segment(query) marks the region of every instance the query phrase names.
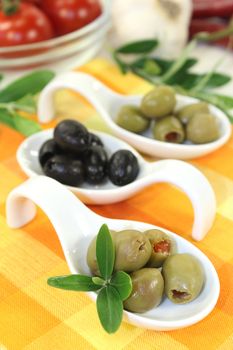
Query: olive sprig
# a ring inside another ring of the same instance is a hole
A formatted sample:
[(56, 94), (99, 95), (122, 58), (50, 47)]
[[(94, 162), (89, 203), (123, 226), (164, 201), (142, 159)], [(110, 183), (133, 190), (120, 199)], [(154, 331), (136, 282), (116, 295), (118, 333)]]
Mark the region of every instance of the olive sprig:
[[(213, 67), (209, 72), (202, 74), (193, 73), (190, 69), (199, 61), (189, 57), (198, 42), (204, 42), (213, 41), (233, 34), (233, 28), (231, 24), (227, 29), (213, 33), (198, 33), (187, 45), (176, 60), (168, 60), (155, 57), (151, 54), (160, 43), (156, 40), (143, 40), (127, 44), (117, 49), (113, 53), (113, 58), (123, 73), (130, 71), (155, 85), (165, 84), (170, 85), (179, 93), (188, 96), (194, 97), (205, 101), (217, 106), (228, 116), (229, 120), (233, 123), (233, 117), (231, 110), (233, 107), (233, 97), (214, 93), (212, 90), (226, 84), (231, 80), (230, 76), (215, 72), (225, 57), (224, 55)], [(137, 58), (130, 61), (124, 59), (126, 55), (133, 55), (137, 55)]]
[(127, 273), (120, 271), (113, 273), (115, 258), (115, 248), (107, 225), (103, 224), (98, 232), (96, 244), (96, 257), (101, 277), (93, 277), (85, 275), (77, 274), (62, 276), (50, 277), (47, 282), (50, 286), (66, 290), (79, 291), (85, 291), (83, 292), (91, 291), (98, 292), (96, 303), (98, 316), (102, 325), (106, 332), (110, 334), (116, 332), (119, 328), (122, 321), (123, 313), (123, 301), (127, 299), (131, 293), (132, 289), (132, 282), (130, 277)]
[[(37, 70), (29, 73), (12, 82), (0, 90), (0, 122), (5, 124), (19, 132), (25, 136), (28, 136), (41, 130), (41, 126), (35, 121), (27, 118), (21, 115), (20, 112), (25, 112), (31, 114), (36, 113), (36, 96), (49, 82), (54, 76), (53, 72), (49, 70)], [(0, 80), (3, 78), (0, 74)]]

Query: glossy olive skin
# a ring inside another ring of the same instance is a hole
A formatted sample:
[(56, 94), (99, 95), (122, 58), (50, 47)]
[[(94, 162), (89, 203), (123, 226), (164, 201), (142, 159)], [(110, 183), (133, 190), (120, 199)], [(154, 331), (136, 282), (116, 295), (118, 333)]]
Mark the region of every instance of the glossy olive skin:
[(85, 176), (86, 181), (92, 184), (99, 184), (103, 182), (106, 177), (107, 173), (107, 171), (108, 157), (106, 152), (102, 146), (92, 146), (88, 148), (88, 150), (85, 155), (84, 161), (85, 167)]
[(144, 268), (134, 272), (130, 275), (132, 282), (132, 290), (131, 294), (128, 299), (124, 300), (124, 308), (132, 312), (142, 313), (148, 311), (153, 308), (159, 305), (162, 299), (164, 288), (164, 281), (160, 271), (154, 268)]
[(121, 127), (129, 131), (136, 133), (140, 133), (149, 128), (150, 122), (147, 118), (145, 118), (138, 107), (129, 105), (124, 105), (126, 106), (122, 106), (117, 116), (116, 123)]
[(154, 125), (152, 130), (154, 138), (157, 140), (165, 142), (176, 143), (181, 143), (184, 141), (185, 137), (185, 133), (184, 128), (180, 121), (176, 118), (173, 116), (169, 116), (157, 121)]
[(104, 147), (103, 143), (99, 137), (95, 134), (89, 132), (89, 145), (92, 146), (100, 146)]
[(82, 162), (78, 160), (70, 159), (69, 157), (61, 155), (57, 155), (52, 157), (44, 164), (43, 170), (45, 174), (46, 175), (62, 183), (63, 184), (71, 186), (78, 186), (82, 184), (84, 180), (84, 168)]
[(175, 241), (172, 238), (162, 231), (156, 229), (152, 229), (150, 230), (144, 232), (144, 233), (149, 240), (151, 244), (152, 248), (152, 250), (150, 258), (147, 264), (148, 267), (161, 267), (168, 256), (169, 256), (176, 253), (177, 249)]
[(127, 150), (119, 150), (112, 155), (109, 161), (108, 168), (108, 174), (110, 181), (114, 184), (118, 186), (123, 186), (128, 184), (134, 181), (138, 175), (139, 171), (139, 166), (137, 158), (135, 157), (133, 153)]
[(114, 270), (118, 271), (122, 270), (126, 272), (130, 272), (135, 271), (139, 269), (145, 265), (148, 261), (150, 257), (152, 248), (150, 243), (148, 239), (145, 235), (140, 232), (136, 230), (123, 230), (114, 235), (115, 247), (115, 252), (116, 254), (115, 259)]
[(189, 254), (176, 254), (168, 257), (164, 263), (162, 273), (164, 278), (165, 286), (165, 293), (168, 298), (174, 303), (179, 304), (184, 304), (190, 302), (196, 298), (200, 293), (203, 287), (204, 283), (204, 273), (201, 265), (197, 258)]
[(78, 122), (79, 121), (71, 120), (64, 120), (58, 124), (54, 130), (54, 137), (55, 141), (60, 147), (62, 149), (65, 151), (73, 152), (77, 154), (79, 154), (83, 152), (88, 149), (90, 138), (89, 140), (89, 135), (88, 131), (85, 126)]
[(196, 144), (202, 144), (215, 141), (219, 138), (220, 132), (218, 127), (216, 118), (213, 115), (200, 113), (201, 114), (195, 114), (190, 120), (187, 125), (186, 131), (187, 135), (187, 139), (191, 141)]
[(59, 147), (56, 143), (54, 139), (51, 139), (44, 142), (39, 151), (39, 161), (42, 167), (43, 167), (47, 160), (54, 156), (62, 153), (61, 149)]
[(158, 86), (144, 96), (141, 102), (141, 104), (140, 108), (142, 112), (146, 117), (151, 118), (160, 118), (172, 113), (175, 107), (176, 103), (176, 99), (175, 92), (171, 87), (167, 86)]
[[(87, 264), (90, 269), (91, 273), (95, 276), (99, 276), (101, 275), (99, 269), (96, 257), (96, 246), (97, 236), (93, 238), (88, 247), (87, 256)], [(114, 242), (116, 231), (110, 230), (109, 231), (110, 233), (114, 244)]]
[(182, 123), (187, 124), (189, 121), (195, 114), (200, 113), (209, 113), (209, 108), (207, 103), (203, 102), (197, 102), (199, 103), (190, 104), (182, 108), (177, 112), (177, 116)]

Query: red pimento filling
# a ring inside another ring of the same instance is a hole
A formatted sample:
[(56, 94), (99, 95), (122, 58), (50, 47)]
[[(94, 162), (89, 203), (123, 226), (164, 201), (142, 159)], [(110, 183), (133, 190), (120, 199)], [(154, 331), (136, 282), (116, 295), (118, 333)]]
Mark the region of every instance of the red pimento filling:
[(154, 244), (153, 248), (155, 253), (162, 253), (169, 254), (170, 250), (170, 245), (171, 247), (170, 241), (166, 240), (162, 240), (162, 241), (157, 242), (159, 243)]

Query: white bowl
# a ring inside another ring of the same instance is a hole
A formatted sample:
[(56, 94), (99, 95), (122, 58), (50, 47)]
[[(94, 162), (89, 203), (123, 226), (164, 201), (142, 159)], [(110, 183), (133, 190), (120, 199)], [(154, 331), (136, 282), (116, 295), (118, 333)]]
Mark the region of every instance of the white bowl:
[[(40, 122), (46, 123), (55, 118), (55, 109), (53, 97), (56, 91), (63, 88), (67, 88), (76, 91), (86, 98), (95, 108), (106, 123), (111, 129), (115, 135), (129, 143), (132, 146), (143, 153), (161, 158), (190, 159), (200, 157), (208, 154), (218, 149), (228, 141), (231, 135), (232, 129), (230, 122), (223, 112), (219, 109), (212, 105), (209, 105), (210, 110), (217, 120), (220, 132), (220, 137), (215, 141), (205, 144), (198, 145), (190, 144), (174, 144), (153, 139), (150, 133), (143, 135), (136, 134), (126, 130), (117, 125), (115, 121), (117, 112), (122, 105), (129, 104), (139, 105), (141, 100), (142, 96), (126, 96), (118, 94), (107, 87), (102, 83), (93, 77), (87, 74), (74, 72), (69, 72), (58, 76), (47, 85), (40, 95), (38, 106), (38, 117)], [(199, 100), (187, 96), (177, 95), (177, 108), (193, 103)]]
[(39, 65), (51, 63), (77, 54), (77, 66), (94, 57), (103, 44), (110, 26), (110, 11), (109, 0), (101, 0), (103, 11), (101, 15), (89, 24), (82, 28), (62, 36), (36, 43), (9, 47), (0, 47), (0, 69), (19, 69), (38, 66)]

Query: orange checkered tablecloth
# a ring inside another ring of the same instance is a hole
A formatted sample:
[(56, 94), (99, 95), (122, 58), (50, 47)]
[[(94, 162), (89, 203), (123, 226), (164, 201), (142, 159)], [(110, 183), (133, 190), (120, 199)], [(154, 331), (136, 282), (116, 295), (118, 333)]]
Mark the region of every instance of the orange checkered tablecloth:
[[(110, 335), (104, 332), (99, 323), (94, 303), (83, 293), (68, 292), (47, 287), (47, 277), (69, 273), (56, 233), (45, 214), (39, 210), (36, 218), (31, 223), (19, 230), (12, 230), (7, 226), (5, 216), (5, 203), (8, 193), (16, 186), (23, 182), (26, 178), (16, 162), (15, 152), (24, 137), (0, 124), (0, 350), (75, 350), (92, 349), (131, 350), (135, 349), (166, 350), (209, 350), (233, 350), (233, 138), (221, 149), (208, 156), (192, 161), (207, 177), (213, 186), (217, 199), (217, 213), (214, 226), (202, 242), (192, 242), (210, 258), (218, 273), (221, 285), (220, 297), (216, 306), (210, 315), (197, 324), (185, 329), (166, 332), (159, 332), (142, 329), (123, 323), (116, 334)], [(193, 217), (192, 207), (188, 200), (181, 192), (166, 184), (156, 184), (144, 190), (129, 200), (112, 205), (100, 206), (91, 206), (92, 210), (107, 217), (138, 220), (161, 226), (171, 230), (190, 240)], [(94, 75), (116, 91), (127, 94), (142, 93), (151, 88), (149, 84), (131, 74), (124, 76), (110, 63), (99, 58), (82, 67), (81, 70)], [(92, 107), (73, 93), (62, 91), (56, 96), (56, 104), (58, 119), (69, 117), (76, 118), (95, 130), (107, 130), (106, 126)]]

